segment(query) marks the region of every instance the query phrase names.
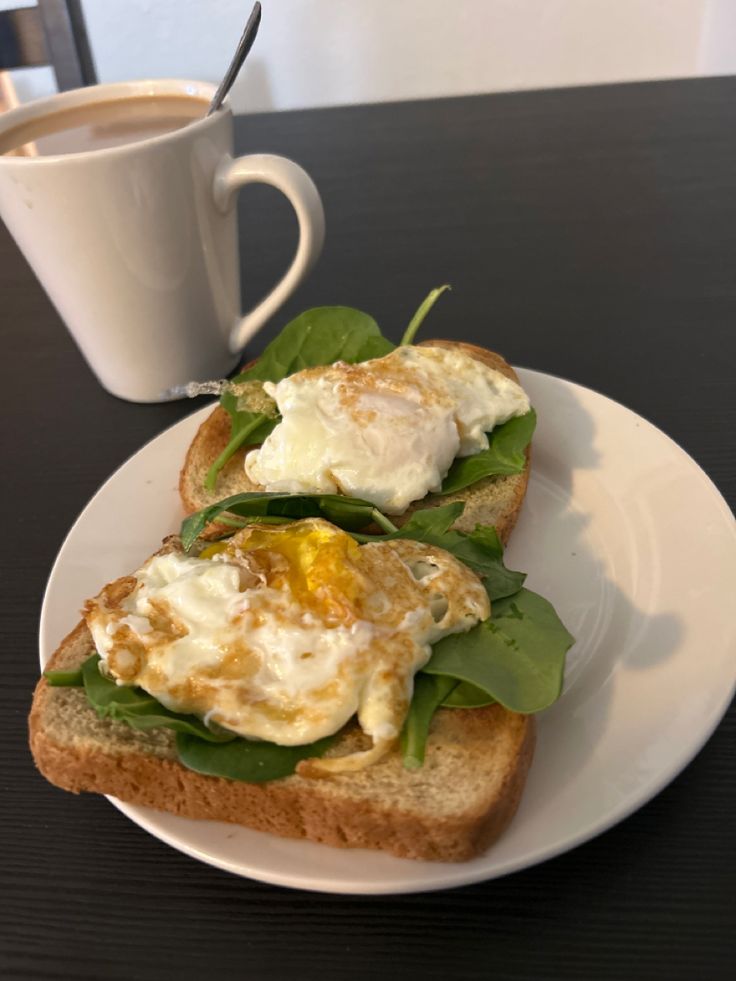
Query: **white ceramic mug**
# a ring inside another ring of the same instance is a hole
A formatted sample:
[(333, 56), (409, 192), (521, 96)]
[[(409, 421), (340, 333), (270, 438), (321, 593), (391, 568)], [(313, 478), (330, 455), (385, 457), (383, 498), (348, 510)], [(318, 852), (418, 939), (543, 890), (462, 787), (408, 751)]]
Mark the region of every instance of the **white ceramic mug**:
[[(161, 401), (172, 386), (225, 376), (236, 364), (240, 350), (296, 288), (320, 254), (324, 233), (324, 214), (317, 188), (303, 169), (283, 157), (261, 154), (233, 158), (233, 115), (227, 106), (178, 130), (118, 147), (54, 156), (0, 156), (0, 214), (100, 381), (114, 395), (137, 402)], [(272, 292), (244, 317), (240, 313), (240, 276), (234, 191), (253, 182), (268, 183), (283, 192), (292, 203), (298, 220), (299, 241), (291, 266)], [(0, 134), (50, 112), (98, 102), (140, 96), (185, 95), (209, 101), (215, 87), (201, 82), (157, 80), (103, 85), (62, 93), (0, 114)]]

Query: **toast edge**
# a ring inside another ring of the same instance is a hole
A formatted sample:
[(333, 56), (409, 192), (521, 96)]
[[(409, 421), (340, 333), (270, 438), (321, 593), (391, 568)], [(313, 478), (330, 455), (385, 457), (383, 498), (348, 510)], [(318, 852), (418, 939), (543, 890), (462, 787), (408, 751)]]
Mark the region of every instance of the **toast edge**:
[[(455, 714), (499, 711), (515, 731), (516, 750), (513, 763), (506, 771), (500, 790), (485, 809), (436, 820), (431, 814), (384, 806), (378, 801), (332, 795), (324, 785), (330, 781), (295, 781), (289, 777), (263, 784), (249, 784), (198, 774), (175, 761), (136, 751), (112, 753), (99, 746), (61, 744), (44, 726), (44, 712), (54, 690), (42, 676), (35, 689), (29, 720), (29, 743), (36, 767), (51, 784), (73, 793), (92, 792), (115, 796), (124, 801), (189, 818), (222, 821), (288, 838), (303, 839), (334, 847), (378, 849), (402, 858), (452, 862), (469, 860), (484, 851), (503, 833), (517, 811), (533, 756), (535, 741), (535, 717), (509, 713), (498, 706), (473, 710), (445, 710)], [(82, 621), (65, 639), (48, 664), (65, 662), (66, 648), (85, 639), (86, 626)]]

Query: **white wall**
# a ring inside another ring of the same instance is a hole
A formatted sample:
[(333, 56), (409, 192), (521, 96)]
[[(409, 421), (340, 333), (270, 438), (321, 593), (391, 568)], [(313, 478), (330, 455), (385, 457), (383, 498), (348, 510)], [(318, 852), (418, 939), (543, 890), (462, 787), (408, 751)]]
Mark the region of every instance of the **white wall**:
[[(265, 0), (260, 35), (231, 97), (236, 110), (242, 112), (519, 89), (736, 72), (736, 0)], [(250, 0), (82, 0), (100, 81), (173, 75), (217, 81), (228, 62), (251, 5)], [(22, 100), (53, 91), (53, 78), (47, 69), (13, 73)], [(19, 0), (0, 0), (0, 6), (19, 6)]]

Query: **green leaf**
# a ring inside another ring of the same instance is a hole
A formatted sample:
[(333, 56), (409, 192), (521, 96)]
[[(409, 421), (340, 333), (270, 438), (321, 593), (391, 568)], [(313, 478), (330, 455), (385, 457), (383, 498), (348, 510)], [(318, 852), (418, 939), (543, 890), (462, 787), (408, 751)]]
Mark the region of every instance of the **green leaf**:
[(477, 524), (471, 534), (452, 529), (451, 526), (464, 510), (464, 502), (455, 502), (441, 507), (429, 508), (415, 512), (398, 531), (385, 535), (353, 534), (360, 543), (404, 538), (422, 542), (442, 548), (470, 567), (482, 580), (492, 602), (518, 592), (525, 579), (525, 574), (507, 569), (503, 562), (503, 548), (494, 528)]
[(468, 457), (460, 458), (455, 460), (443, 482), (440, 494), (455, 493), (486, 477), (496, 475), (509, 475), (519, 473), (523, 470), (526, 463), (525, 451), (531, 440), (536, 424), (536, 412), (532, 409), (523, 416), (516, 417), (497, 427), (488, 435), (489, 445), (487, 449)]
[(267, 347), (254, 365), (234, 378), (235, 382), (254, 380), (278, 381), (304, 368), (331, 364), (339, 360), (355, 363), (386, 355), (396, 347), (382, 335), (374, 319), (362, 311), (346, 306), (324, 306), (310, 309), (293, 319)]
[(498, 541), (494, 527), (477, 525), (475, 530), (470, 533), (453, 530), (440, 534), (416, 534), (412, 528), (408, 533), (391, 536), (410, 538), (440, 547), (471, 568), (482, 581), (492, 602), (515, 593), (521, 588), (526, 577), (524, 573), (507, 569), (503, 562), (502, 551), (497, 552), (489, 542)]
[(149, 694), (137, 687), (121, 685), (102, 675), (99, 669), (100, 657), (95, 654), (84, 662), (82, 669), (85, 692), (90, 703), (96, 711), (99, 717), (127, 723), (134, 728), (144, 730), (159, 727), (166, 727), (181, 733), (189, 733), (209, 742), (220, 743), (237, 739), (235, 735), (219, 727), (211, 729), (195, 716), (177, 713), (169, 710)]
[(353, 537), (362, 544), (374, 541), (383, 541), (402, 538), (429, 542), (436, 538), (445, 534), (454, 522), (464, 511), (464, 502), (453, 502), (452, 504), (420, 510), (412, 514), (402, 527), (381, 535), (362, 534), (354, 533)]
[[(266, 348), (256, 363), (233, 379), (236, 383), (255, 380), (277, 382), (295, 372), (308, 367), (331, 364), (339, 360), (355, 363), (383, 356), (394, 349), (394, 345), (382, 335), (374, 319), (364, 312), (346, 306), (325, 306), (308, 310), (292, 320)], [(262, 442), (278, 422), (261, 414), (238, 409), (238, 398), (231, 392), (226, 390), (221, 397), (221, 403), (231, 417), (232, 428), (230, 442), (209, 470), (206, 482), (208, 489), (214, 489), (218, 473), (238, 448), (246, 443), (253, 444)]]
[(406, 346), (412, 344), (419, 328), (437, 300), (444, 292), (451, 289), (450, 284), (446, 284), (438, 288), (432, 290), (425, 299), (415, 313), (400, 341), (400, 346)]
[(304, 759), (322, 756), (337, 737), (331, 736), (308, 745), (286, 747), (267, 742), (253, 741), (239, 738), (232, 742), (218, 745), (204, 742), (185, 733), (178, 733), (176, 740), (177, 750), (180, 760), (187, 768), (203, 774), (248, 782), (263, 782), (287, 776), (294, 772), (298, 763)]
[(498, 600), (516, 593), (522, 587), (527, 574), (506, 568), (503, 561), (503, 548), (494, 527), (477, 524), (474, 530), (468, 534), (458, 531), (450, 532), (445, 538), (444, 547), (472, 569), (481, 578), (492, 603)]
[(464, 502), (460, 501), (446, 505), (422, 509), (414, 512), (401, 528), (390, 537), (397, 538), (408, 538), (419, 541), (429, 541), (429, 539), (444, 535), (462, 514), (465, 506)]
[(434, 645), (432, 656), (423, 671), (430, 674), (444, 675), (472, 684), (509, 709), (526, 714), (540, 711), (553, 703), (558, 697), (562, 688), (565, 654), (574, 641), (548, 601), (528, 590), (524, 589), (494, 604), (492, 617), (464, 634), (450, 635)]
[(42, 673), (51, 687), (79, 687), (83, 685), (83, 681), (82, 666), (69, 670), (47, 670)]
[(310, 517), (321, 517), (346, 530), (358, 529), (372, 523), (376, 523), (383, 527), (394, 529), (394, 525), (369, 502), (356, 498), (325, 494), (297, 494), (254, 492), (245, 492), (225, 499), (190, 515), (182, 523), (180, 533), (184, 550), (188, 551), (206, 526), (225, 512), (246, 518), (262, 519), (267, 517), (294, 519)]
[(423, 765), (428, 734), (431, 720), (436, 710), (451, 693), (458, 683), (456, 679), (444, 676), (436, 676), (420, 673), (414, 678), (414, 691), (409, 710), (402, 729), (400, 742), (404, 768), (415, 769)]
[(452, 689), (447, 697), (442, 703), (442, 707), (461, 708), (478, 708), (493, 704), (496, 700), (492, 697), (484, 690), (468, 682), (460, 682)]
[[(249, 445), (262, 443), (277, 424), (278, 419), (271, 419), (262, 414), (237, 410), (230, 412), (232, 421), (230, 441), (213, 463), (208, 471), (205, 481), (205, 487), (210, 491), (214, 490), (219, 472), (238, 449), (248, 441)], [(226, 393), (221, 397), (221, 401), (230, 397), (230, 393)]]
[(172, 712), (143, 690), (130, 686), (120, 686), (99, 672), (100, 657), (96, 654), (85, 661), (81, 668), (87, 698), (100, 717), (124, 723), (141, 730), (163, 727), (176, 731), (177, 756), (184, 765), (198, 772), (240, 780), (259, 782), (275, 779), (293, 773), (299, 760), (323, 755), (334, 740), (334, 736), (304, 746), (286, 747), (267, 742), (246, 740), (220, 727), (209, 728), (195, 716)]

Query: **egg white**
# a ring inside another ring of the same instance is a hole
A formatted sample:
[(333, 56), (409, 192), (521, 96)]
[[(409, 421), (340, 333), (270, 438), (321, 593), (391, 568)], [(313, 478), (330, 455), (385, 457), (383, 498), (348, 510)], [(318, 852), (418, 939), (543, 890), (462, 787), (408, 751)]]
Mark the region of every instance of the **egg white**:
[(379, 758), (397, 739), (411, 699), (414, 674), (428, 661), (433, 643), (451, 633), (467, 630), (490, 613), (489, 600), (478, 577), (443, 550), (405, 539), (357, 546), (348, 534), (317, 518), (282, 526), (246, 528), (208, 557), (187, 556), (175, 550), (152, 558), (131, 578), (128, 595), (113, 602), (106, 590), (87, 604), (86, 619), (106, 671), (120, 683), (140, 686), (172, 710), (195, 714), (247, 738), (267, 740), (286, 746), (307, 744), (338, 731), (355, 713), (374, 749), (351, 757), (312, 761), (314, 773), (359, 768)]
[(438, 490), (454, 459), (474, 454), (488, 447), (487, 432), (512, 418), (530, 411), (529, 399), (517, 382), (457, 349), (402, 346), (385, 357), (354, 365), (339, 363), (300, 371), (275, 384), (266, 382), (263, 389), (276, 401), (282, 419), (260, 447), (246, 454), (245, 467), (249, 479), (271, 492), (340, 493), (369, 500), (387, 514), (402, 513), (410, 503)]

